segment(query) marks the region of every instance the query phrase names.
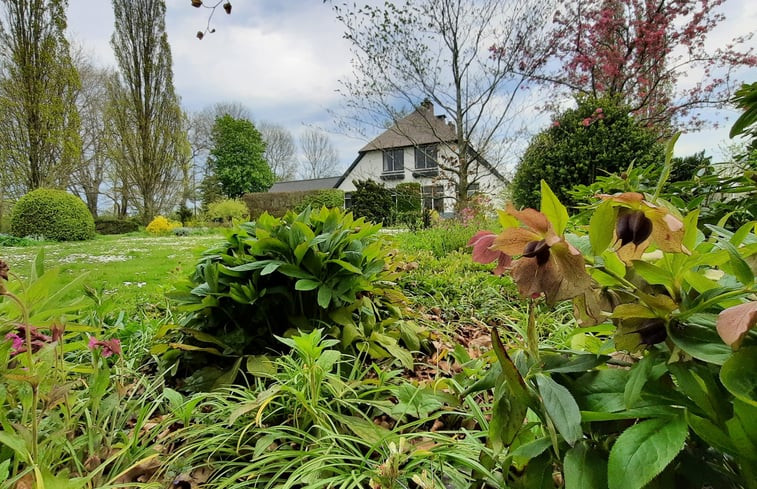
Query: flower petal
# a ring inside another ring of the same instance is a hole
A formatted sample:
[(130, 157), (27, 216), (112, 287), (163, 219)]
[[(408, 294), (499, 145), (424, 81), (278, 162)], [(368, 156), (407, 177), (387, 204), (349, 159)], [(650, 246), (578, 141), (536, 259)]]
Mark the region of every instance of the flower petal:
[(738, 349), (743, 339), (751, 328), (757, 325), (757, 301), (753, 301), (728, 308), (722, 311), (719, 315), (717, 320), (716, 327), (718, 333), (725, 343), (735, 349)]

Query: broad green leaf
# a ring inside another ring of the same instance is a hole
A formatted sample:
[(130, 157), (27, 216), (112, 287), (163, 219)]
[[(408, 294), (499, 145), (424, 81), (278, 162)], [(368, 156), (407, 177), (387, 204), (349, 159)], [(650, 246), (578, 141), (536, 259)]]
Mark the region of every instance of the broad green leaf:
[(505, 229), (521, 226), (517, 218), (502, 210), (497, 210), (498, 217), (498, 221), (504, 230)]
[(715, 329), (713, 320), (712, 326), (697, 324), (691, 322), (692, 316), (687, 324), (681, 327), (672, 327), (668, 329), (669, 337), (675, 345), (688, 354), (695, 358), (718, 365), (722, 365), (732, 355), (732, 349), (722, 342)]
[(317, 297), (317, 301), (319, 306), (324, 309), (328, 308), (329, 305), (332, 299), (333, 291), (330, 287), (324, 285), (319, 288)]
[(643, 421), (625, 430), (615, 442), (611, 450), (608, 463), (608, 475), (609, 489), (641, 489), (655, 477), (663, 471), (682, 449), (688, 434), (688, 427), (682, 414), (671, 418), (660, 418)]
[(612, 201), (608, 200), (598, 206), (595, 210), (590, 220), (589, 229), (589, 236), (593, 253), (596, 257), (602, 255), (612, 241), (615, 224), (615, 212), (612, 206)]
[(343, 326), (354, 325), (353, 314), (353, 308), (349, 307), (343, 307), (329, 312), (329, 316), (337, 325)]
[(277, 372), (277, 368), (275, 362), (265, 355), (248, 355), (246, 362), (246, 368), (247, 372), (256, 377), (274, 378)]
[(644, 386), (650, 378), (653, 366), (654, 354), (648, 354), (630, 369), (628, 381), (625, 387), (624, 394), (624, 401), (626, 408), (631, 409), (641, 397), (641, 393)]
[(563, 204), (559, 200), (545, 181), (541, 179), (541, 212), (545, 215), (552, 225), (557, 235), (563, 235), (569, 218), (567, 210)]
[(564, 469), (565, 489), (607, 489), (607, 461), (596, 451), (588, 447), (585, 442), (580, 442), (566, 452), (563, 464)]
[(545, 409), (558, 431), (568, 443), (572, 446), (583, 434), (581, 426), (581, 415), (577, 404), (574, 398), (568, 389), (554, 381), (552, 378), (542, 374), (537, 374), (536, 379), (537, 385), (544, 404)]
[(358, 274), (362, 274), (361, 270), (355, 266), (343, 260), (335, 259), (334, 260), (330, 260), (326, 263), (333, 263), (337, 264), (345, 270), (346, 270), (352, 273)]
[(542, 437), (522, 445), (512, 452), (512, 456), (515, 458), (521, 458), (527, 461), (542, 454), (547, 449), (553, 444), (549, 437)]
[(268, 264), (262, 269), (261, 274), (262, 275), (268, 275), (272, 273), (277, 270), (280, 266), (284, 264), (283, 262), (277, 261), (272, 261), (272, 262)]
[(671, 172), (673, 164), (673, 159), (674, 147), (681, 133), (678, 132), (668, 141), (665, 147), (665, 158), (662, 170), (659, 177), (657, 185), (655, 189), (653, 199), (652, 197), (652, 202), (656, 204), (661, 191)]
[(686, 417), (687, 422), (694, 432), (708, 444), (714, 448), (728, 454), (737, 455), (736, 451), (727, 433), (718, 427), (708, 419), (697, 416), (687, 410)]
[(645, 280), (652, 285), (662, 285), (669, 289), (673, 287), (674, 282), (674, 278), (670, 272), (664, 269), (643, 261), (637, 260), (633, 261), (633, 269)]
[(683, 246), (690, 250), (694, 250), (696, 243), (698, 231), (697, 225), (699, 214), (699, 209), (695, 209), (695, 210), (686, 215), (683, 221), (684, 227), (684, 236), (682, 242)]
[(735, 277), (743, 284), (748, 287), (752, 286), (754, 283), (754, 274), (749, 266), (740, 255), (738, 250), (731, 244), (727, 242), (721, 242), (720, 245), (725, 248), (731, 258), (728, 262), (728, 266)]
[(18, 434), (5, 431), (0, 431), (0, 443), (8, 447), (15, 452), (18, 458), (23, 461), (26, 461), (31, 457), (23, 439)]
[(285, 263), (278, 268), (278, 272), (290, 277), (304, 279), (308, 279), (312, 280), (316, 278), (311, 274), (299, 267), (289, 263)]
[(723, 365), (720, 372), (720, 379), (726, 389), (738, 399), (757, 408), (757, 347), (747, 347), (736, 351)]
[(492, 412), (491, 419), (489, 423), (489, 439), (495, 452), (499, 452), (506, 446), (510, 445), (523, 427), (528, 408), (526, 404), (519, 398), (513, 394), (510, 384), (506, 382), (504, 376), (501, 376), (495, 387), (495, 398), (492, 408)]
[(318, 288), (321, 284), (319, 281), (307, 279), (299, 279), (295, 284), (295, 290), (302, 291), (309, 291)]

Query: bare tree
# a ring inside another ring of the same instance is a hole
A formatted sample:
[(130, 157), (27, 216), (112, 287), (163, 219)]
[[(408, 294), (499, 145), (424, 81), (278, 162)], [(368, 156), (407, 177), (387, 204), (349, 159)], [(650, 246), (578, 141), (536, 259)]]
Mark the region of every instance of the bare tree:
[(94, 65), (89, 56), (80, 46), (75, 46), (72, 50), (72, 56), (81, 81), (80, 89), (76, 93), (76, 105), (80, 118), (80, 136), (82, 147), (79, 163), (72, 172), (69, 186), (70, 190), (85, 201), (91, 213), (96, 217), (98, 212), (98, 201), (101, 194), (100, 189), (107, 175), (106, 170), (110, 162), (107, 152), (107, 132), (105, 124), (105, 113), (108, 95), (107, 86), (109, 78), (114, 75), (110, 70), (101, 68)]
[(300, 170), (300, 174), (301, 178), (310, 179), (330, 177), (338, 174), (338, 155), (329, 137), (321, 132), (311, 128), (305, 131), (301, 136), (299, 140), (302, 154), (302, 166)]
[(114, 133), (110, 138), (110, 152), (119, 170), (124, 188), (131, 188), (131, 201), (144, 221), (148, 222), (159, 212), (171, 207), (180, 188), (182, 163), (186, 160), (189, 149), (183, 117), (173, 85), (171, 53), (165, 30), (165, 4), (163, 0), (113, 0), (115, 30), (111, 42), (119, 68), (119, 75), (109, 82), (109, 121)]
[[(523, 90), (532, 73), (542, 65), (549, 50), (547, 33), (552, 11), (549, 2), (530, 0), (519, 2), (500, 0), (406, 0), (402, 3), (387, 2), (379, 7), (368, 6), (358, 7), (348, 2), (335, 7), (337, 17), (346, 27), (345, 37), (352, 43), (353, 78), (341, 82), (345, 102), (344, 121), (351, 129), (383, 128), (387, 118), (395, 124), (410, 106), (414, 110), (426, 99), (454, 124), (454, 140), (444, 134), (436, 134), (455, 156), (450, 161), (438, 161), (443, 177), (454, 187), (457, 204), (467, 201), (469, 188), (490, 171), (491, 165), (484, 165), (476, 155), (484, 156), (495, 167), (500, 163), (496, 148), (513, 136), (516, 121), (527, 101)], [(446, 124), (438, 124), (432, 113), (427, 121), (430, 132), (450, 131)], [(502, 48), (493, 57), (490, 48), (495, 43)]]
[(78, 137), (79, 120), (74, 99), (80, 80), (71, 61), (68, 43), (64, 36), (66, 24), (66, 0), (1, 0), (3, 11), (0, 20), (0, 159), (3, 163), (2, 184), (4, 190), (11, 189), (22, 192), (42, 187), (65, 187), (72, 169), (77, 162), (81, 144)]
[(277, 181), (291, 180), (295, 176), (297, 167), (296, 156), (296, 147), (294, 139), (290, 131), (279, 125), (264, 122), (258, 125), (266, 145), (264, 157), (274, 174)]

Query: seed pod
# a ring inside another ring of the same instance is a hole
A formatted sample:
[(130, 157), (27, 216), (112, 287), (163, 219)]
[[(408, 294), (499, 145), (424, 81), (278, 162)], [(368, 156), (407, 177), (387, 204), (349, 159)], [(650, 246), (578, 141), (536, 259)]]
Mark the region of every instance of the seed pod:
[(204, 36), (204, 33), (202, 31), (198, 31), (196, 35), (196, 37), (200, 40), (202, 40)]
[(232, 6), (230, 2), (226, 2), (223, 6), (224, 9), (227, 14), (231, 14), (232, 8)]
[(535, 257), (539, 266), (544, 265), (549, 259), (549, 247), (543, 239), (539, 241), (532, 241), (527, 244), (524, 249), (522, 256), (527, 258), (531, 258)]
[(641, 338), (641, 344), (650, 346), (664, 341), (667, 336), (667, 331), (665, 327), (665, 320), (658, 318), (653, 318), (645, 320), (635, 332), (639, 334)]
[(203, 3), (202, 0), (191, 0), (191, 5), (196, 8), (197, 8), (201, 7)]
[(637, 246), (644, 242), (651, 234), (652, 230), (652, 223), (650, 219), (645, 216), (643, 212), (639, 211), (635, 211), (623, 214), (618, 219), (616, 225), (616, 235), (621, 242), (621, 246), (631, 243)]

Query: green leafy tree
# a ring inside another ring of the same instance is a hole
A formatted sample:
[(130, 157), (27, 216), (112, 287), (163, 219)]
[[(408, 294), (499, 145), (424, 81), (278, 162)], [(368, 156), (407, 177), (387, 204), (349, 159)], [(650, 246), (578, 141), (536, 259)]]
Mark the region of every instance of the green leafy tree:
[(211, 138), (212, 146), (208, 160), (210, 167), (214, 172), (220, 182), (223, 193), (228, 197), (235, 198), (250, 192), (262, 192), (268, 190), (274, 182), (274, 175), (264, 158), (264, 154), (266, 146), (260, 133), (248, 119), (238, 119), (226, 114), (216, 119)]
[(655, 134), (628, 115), (628, 108), (610, 99), (586, 99), (579, 99), (577, 108), (569, 109), (557, 117), (550, 127), (535, 136), (523, 156), (512, 182), (513, 201), (519, 207), (536, 207), (540, 200), (540, 180), (547, 181), (561, 201), (569, 205), (576, 204), (567, 192), (574, 186), (591, 184), (598, 176), (622, 172), (632, 163), (637, 167), (663, 162), (663, 147), (656, 139)]
[(78, 113), (74, 102), (79, 85), (79, 77), (73, 65), (64, 31), (66, 27), (66, 0), (1, 0), (2, 14), (0, 18), (0, 160), (3, 191), (19, 194), (42, 187), (64, 188), (78, 159), (81, 148)]
[(184, 119), (173, 85), (171, 52), (165, 29), (165, 4), (163, 0), (113, 0), (115, 30), (111, 42), (119, 68), (119, 74), (109, 82), (109, 104), (108, 117), (113, 133), (109, 139), (112, 143), (109, 149), (124, 189), (129, 189), (128, 196), (141, 215), (143, 222), (147, 223), (162, 210), (172, 207), (177, 191), (181, 189), (182, 164), (188, 160), (188, 147)]

